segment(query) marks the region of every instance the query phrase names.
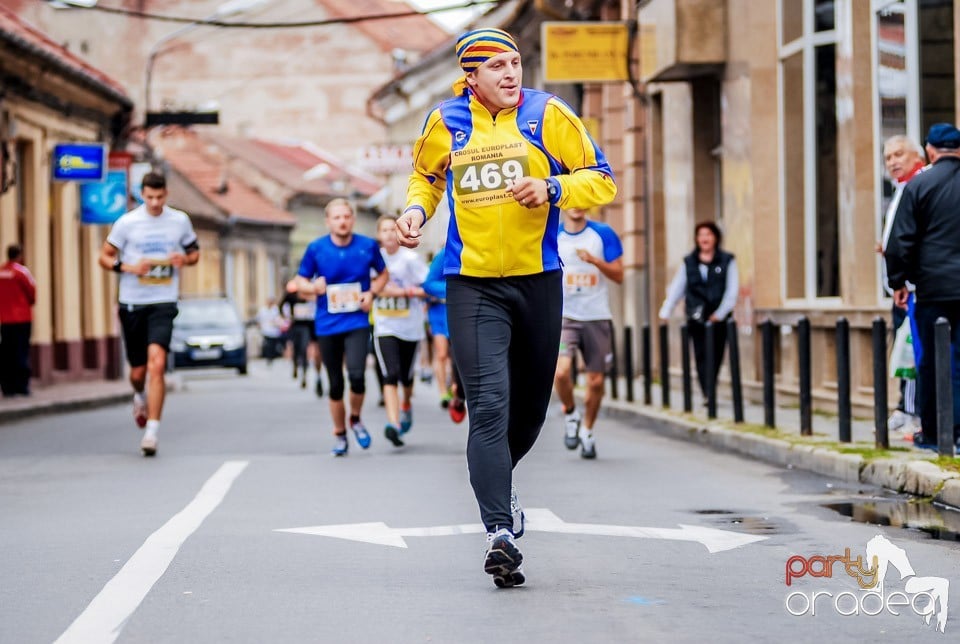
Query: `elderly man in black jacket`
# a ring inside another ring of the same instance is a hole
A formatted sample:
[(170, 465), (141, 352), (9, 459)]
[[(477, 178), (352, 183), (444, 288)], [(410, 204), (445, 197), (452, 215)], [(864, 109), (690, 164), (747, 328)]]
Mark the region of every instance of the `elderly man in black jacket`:
[(960, 436), (960, 381), (957, 373), (960, 351), (960, 132), (954, 125), (939, 123), (930, 127), (925, 148), (932, 165), (905, 185), (885, 254), (889, 285), (894, 292), (895, 304), (905, 308), (907, 297), (906, 280), (916, 285), (916, 299), (915, 312), (922, 352), (918, 372), (918, 393), (922, 430), (914, 435), (914, 444), (919, 447), (937, 448), (934, 354), (934, 332), (936, 319), (943, 317), (950, 322), (953, 363), (954, 440)]

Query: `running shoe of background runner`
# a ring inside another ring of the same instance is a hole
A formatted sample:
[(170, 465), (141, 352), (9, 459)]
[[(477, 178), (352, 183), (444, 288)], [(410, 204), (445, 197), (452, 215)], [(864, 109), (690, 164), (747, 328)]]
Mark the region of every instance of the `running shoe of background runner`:
[(462, 422), (466, 415), (466, 410), (465, 401), (457, 396), (451, 399), (448, 409), (448, 412), (453, 422), (458, 424)]
[(584, 436), (580, 436), (581, 453), (581, 457), (585, 459), (596, 459), (595, 439), (592, 436), (588, 438)]
[(447, 409), (453, 397), (451, 392), (447, 391), (442, 395), (440, 400), (440, 404), (443, 409)]
[(526, 580), (522, 568), (523, 556), (514, 541), (514, 537), (507, 528), (502, 528), (493, 533), (487, 533), (487, 547), (484, 562), (484, 571), (493, 576), (494, 584), (500, 588), (509, 588), (523, 584)]
[(331, 454), (338, 457), (347, 455), (348, 451), (348, 444), (346, 434), (335, 435), (335, 444), (331, 451)]
[(315, 391), (318, 398), (323, 396), (323, 387), (321, 378), (318, 373), (315, 387)]
[(412, 407), (408, 405), (406, 408), (401, 407), (399, 416), (400, 422), (400, 431), (401, 435), (406, 434), (412, 427), (413, 420)]
[(400, 431), (394, 426), (388, 423), (385, 427), (384, 434), (387, 439), (396, 447), (400, 447), (404, 445), (403, 441), (400, 438)]
[(578, 411), (573, 412), (564, 416), (564, 426), (565, 430), (564, 443), (568, 450), (573, 450), (580, 444), (579, 433), (581, 422), (581, 417)]
[(158, 446), (158, 441), (156, 435), (146, 434), (142, 438), (140, 446), (144, 457), (150, 457), (156, 454)]
[(354, 433), (356, 441), (362, 449), (368, 449), (371, 443), (371, 437), (363, 423), (358, 421), (359, 422), (351, 423), (351, 429)]
[(146, 400), (142, 399), (138, 396), (134, 394), (133, 405), (133, 415), (137, 426), (141, 429), (145, 428), (148, 419), (147, 414), (147, 405)]

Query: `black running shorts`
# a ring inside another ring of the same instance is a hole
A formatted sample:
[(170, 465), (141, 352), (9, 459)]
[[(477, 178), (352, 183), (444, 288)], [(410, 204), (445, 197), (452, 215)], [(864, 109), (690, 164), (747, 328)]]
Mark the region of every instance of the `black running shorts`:
[(148, 345), (157, 344), (168, 352), (171, 339), (174, 319), (178, 313), (177, 303), (159, 303), (144, 305), (130, 305), (120, 304), (119, 314), (128, 363), (132, 368), (147, 365)]

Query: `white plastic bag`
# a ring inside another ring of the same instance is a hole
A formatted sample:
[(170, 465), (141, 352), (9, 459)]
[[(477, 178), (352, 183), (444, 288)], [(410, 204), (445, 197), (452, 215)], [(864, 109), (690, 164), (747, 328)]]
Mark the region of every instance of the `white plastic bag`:
[(889, 369), (891, 378), (916, 379), (916, 368), (913, 347), (912, 336), (909, 319), (905, 319), (896, 332), (889, 364)]

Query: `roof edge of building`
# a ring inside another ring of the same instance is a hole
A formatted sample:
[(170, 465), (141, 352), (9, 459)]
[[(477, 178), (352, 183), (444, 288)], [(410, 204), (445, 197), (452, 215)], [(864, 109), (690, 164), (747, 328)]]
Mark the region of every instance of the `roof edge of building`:
[(36, 57), (51, 65), (57, 70), (70, 78), (118, 103), (123, 108), (132, 110), (134, 106), (133, 100), (120, 90), (85, 72), (82, 67), (70, 64), (61, 57), (46, 49), (37, 46), (13, 33), (0, 29), (0, 40), (28, 54)]

